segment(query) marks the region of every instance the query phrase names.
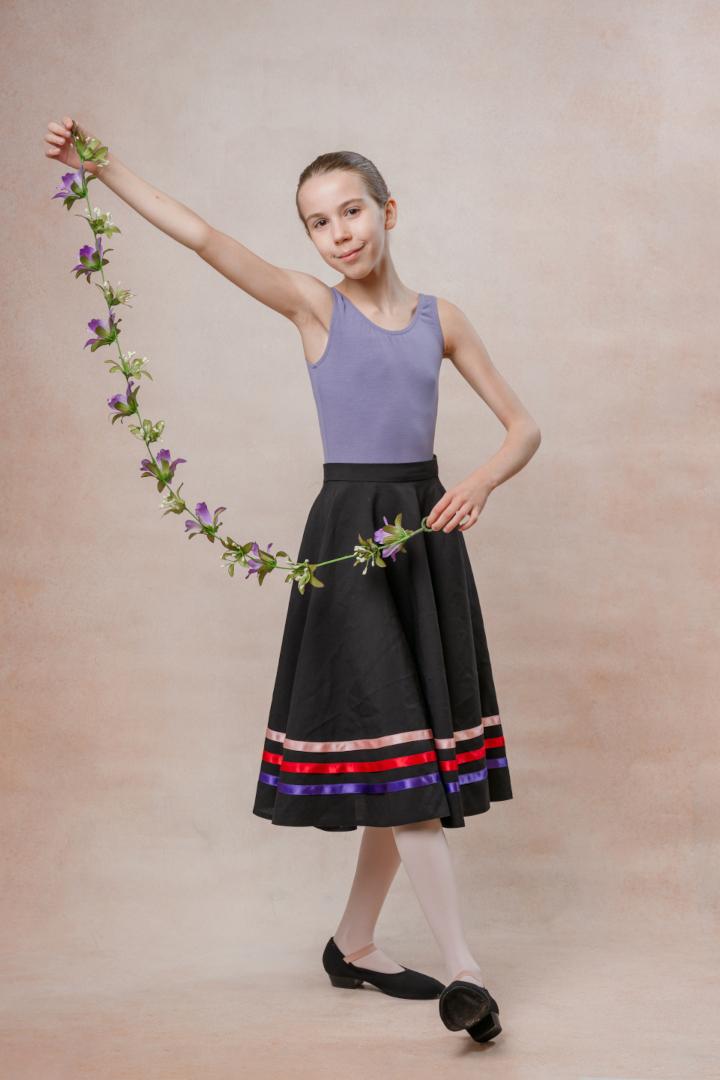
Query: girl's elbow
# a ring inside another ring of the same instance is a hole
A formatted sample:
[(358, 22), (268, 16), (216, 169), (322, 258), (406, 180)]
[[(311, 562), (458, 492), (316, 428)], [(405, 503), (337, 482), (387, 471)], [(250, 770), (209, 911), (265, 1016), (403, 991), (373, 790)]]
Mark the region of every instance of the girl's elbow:
[(541, 431), (538, 424), (531, 420), (527, 430), (527, 439), (534, 452), (540, 445), (542, 440)]

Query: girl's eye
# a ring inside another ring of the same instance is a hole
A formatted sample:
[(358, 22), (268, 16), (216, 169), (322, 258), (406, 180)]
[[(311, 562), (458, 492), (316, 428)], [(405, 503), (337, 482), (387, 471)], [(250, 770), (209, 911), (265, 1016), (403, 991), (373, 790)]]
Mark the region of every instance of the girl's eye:
[[(322, 223), (326, 219), (317, 219), (313, 226), (314, 229), (316, 229), (318, 225)], [(349, 207), (347, 211), (348, 212), (351, 210), (355, 210), (356, 212), (360, 212), (361, 207)]]

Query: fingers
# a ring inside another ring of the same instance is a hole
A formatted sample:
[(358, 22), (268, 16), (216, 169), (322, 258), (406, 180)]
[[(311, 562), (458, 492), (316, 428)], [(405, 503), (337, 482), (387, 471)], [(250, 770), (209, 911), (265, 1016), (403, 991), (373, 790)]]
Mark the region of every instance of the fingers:
[(54, 121), (50, 121), (44, 137), (46, 145), (46, 156), (57, 156), (66, 144), (71, 136), (73, 123), (71, 117), (65, 117), (62, 123)]
[(439, 503), (427, 516), (427, 522), (436, 531), (443, 529), (446, 533), (452, 531), (466, 515), (470, 515), (470, 520), (463, 526), (458, 526), (463, 530), (471, 526), (477, 518), (480, 510), (468, 501), (458, 502), (459, 496), (458, 496), (442, 509)]
[(479, 516), (479, 508), (474, 506), (470, 513), (468, 521), (458, 526), (460, 531), (465, 531), (474, 525), (477, 520)]
[(472, 506), (469, 502), (465, 502), (461, 505), (460, 505), (447, 522), (443, 531), (448, 532), (455, 528), (471, 510)]
[(427, 523), (435, 528), (435, 520), (442, 515), (451, 502), (451, 498), (450, 494), (446, 492), (437, 504), (435, 505), (427, 516)]

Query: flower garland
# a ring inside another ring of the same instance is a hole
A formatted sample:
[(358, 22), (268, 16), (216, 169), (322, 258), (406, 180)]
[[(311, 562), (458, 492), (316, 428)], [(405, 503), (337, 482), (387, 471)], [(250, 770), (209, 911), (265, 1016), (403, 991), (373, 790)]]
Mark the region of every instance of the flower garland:
[[(387, 565), (383, 557), (395, 560), (399, 553), (406, 554), (405, 543), (417, 533), (433, 531), (423, 516), (419, 529), (407, 530), (402, 524), (402, 514), (398, 513), (391, 525), (384, 515), (384, 524), (374, 531), (371, 538), (359, 538), (351, 553), (321, 562), (294, 561), (282, 549), (270, 554), (271, 542), (263, 550), (255, 540), (241, 545), (229, 536), (223, 537), (218, 533), (221, 523), (218, 516), (227, 509), (219, 505), (211, 516), (206, 502), (198, 502), (193, 513), (180, 494), (183, 483), (174, 491), (171, 486), (177, 466), (187, 460), (181, 457), (173, 458), (169, 449), (162, 449), (154, 456), (150, 446), (161, 438), (166, 422), (142, 419), (137, 401), (139, 385), (134, 382), (145, 376), (153, 380), (146, 366), (147, 357), (137, 357), (134, 349), (124, 354), (119, 344), (120, 321), (113, 309), (135, 295), (126, 289), (115, 288), (106, 280), (103, 268), (109, 261), (105, 256), (112, 248), (103, 248), (103, 238), (122, 231), (112, 223), (110, 213), (91, 206), (88, 193), (89, 182), (98, 177), (85, 171), (84, 162), (90, 162), (99, 170), (106, 166), (108, 148), (94, 138), (86, 136), (74, 122), (71, 131), (74, 148), (80, 161), (80, 169), (63, 174), (60, 188), (51, 198), (61, 198), (68, 211), (77, 200), (86, 199), (88, 209), (86, 219), (94, 235), (94, 244), (81, 247), (78, 254), (79, 262), (72, 268), (77, 280), (82, 274), (89, 285), (93, 274), (99, 274), (102, 283), (94, 282), (102, 292), (108, 308), (107, 318), (93, 318), (87, 323), (92, 335), (85, 343), (94, 352), (103, 347), (117, 345), (118, 359), (106, 359), (110, 372), (121, 372), (126, 380), (126, 390), (107, 399), (112, 424), (127, 417), (137, 417), (137, 423), (129, 425), (129, 431), (144, 443), (150, 456), (141, 460), (141, 477), (155, 478), (158, 491), (165, 494), (160, 506), (168, 513), (193, 515), (184, 522), (188, 539), (204, 534), (212, 544), (217, 538), (226, 550), (221, 557), (232, 577), (237, 564), (247, 569), (246, 579), (255, 574), (260, 586), (268, 573), (277, 568), (290, 570), (284, 581), (295, 581), (302, 595), (307, 585), (323, 588), (325, 583), (315, 575), (318, 567), (352, 558), (356, 566), (364, 563), (363, 576), (371, 565), (383, 568)], [(290, 559), (288, 564), (277, 563), (280, 556)]]

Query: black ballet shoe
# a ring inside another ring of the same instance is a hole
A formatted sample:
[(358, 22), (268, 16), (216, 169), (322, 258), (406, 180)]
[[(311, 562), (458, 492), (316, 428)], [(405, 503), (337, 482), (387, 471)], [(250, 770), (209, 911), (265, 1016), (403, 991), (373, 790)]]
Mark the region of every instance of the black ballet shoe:
[(472, 972), (463, 970), (443, 989), (438, 1003), (440, 1016), (447, 1029), (455, 1031), (465, 1028), (476, 1041), (488, 1041), (502, 1030), (499, 1024), (499, 1008), (495, 1000), (487, 989), (475, 983), (461, 978), (463, 974), (472, 975)]
[(482, 1043), (487, 1042), (496, 1037), (502, 1030), (497, 1012), (490, 1012), (486, 1017), (467, 1028), (468, 1032), (474, 1040)]
[(344, 956), (332, 936), (326, 944), (322, 957), (323, 966), (333, 986), (344, 988), (358, 988), (366, 981), (388, 995), (408, 999), (427, 999), (438, 998), (445, 985), (433, 977), (405, 967), (401, 972), (385, 973), (358, 966), (352, 962), (376, 948), (373, 942)]

